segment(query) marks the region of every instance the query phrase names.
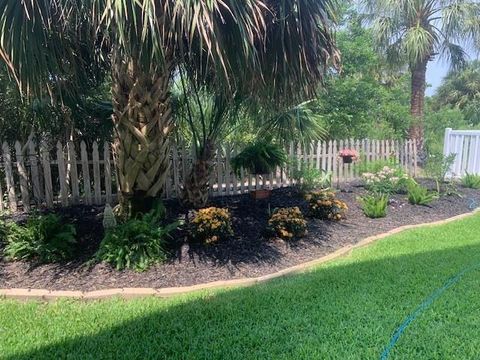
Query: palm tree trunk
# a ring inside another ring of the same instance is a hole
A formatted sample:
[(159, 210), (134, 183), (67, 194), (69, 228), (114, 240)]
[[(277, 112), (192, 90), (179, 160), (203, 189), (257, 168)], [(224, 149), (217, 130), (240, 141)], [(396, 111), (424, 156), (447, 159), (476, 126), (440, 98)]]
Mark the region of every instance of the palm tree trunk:
[(212, 140), (207, 140), (204, 147), (193, 162), (192, 167), (184, 183), (182, 194), (182, 201), (185, 206), (196, 208), (200, 208), (205, 207), (208, 201), (209, 180), (214, 156), (214, 146)]
[(409, 130), (409, 136), (417, 141), (417, 145), (419, 149), (423, 149), (424, 125), (424, 108), (426, 84), (426, 75), (428, 60), (419, 61), (412, 69), (411, 90), (411, 113), (413, 121)]
[(125, 216), (130, 217), (150, 210), (154, 199), (161, 194), (168, 172), (170, 151), (169, 136), (173, 128), (169, 86), (173, 65), (168, 61), (161, 67), (153, 65), (146, 69), (141, 67), (134, 59), (127, 59), (114, 52), (112, 63), (112, 76), (113, 120), (116, 134), (113, 147), (120, 191), (120, 212)]

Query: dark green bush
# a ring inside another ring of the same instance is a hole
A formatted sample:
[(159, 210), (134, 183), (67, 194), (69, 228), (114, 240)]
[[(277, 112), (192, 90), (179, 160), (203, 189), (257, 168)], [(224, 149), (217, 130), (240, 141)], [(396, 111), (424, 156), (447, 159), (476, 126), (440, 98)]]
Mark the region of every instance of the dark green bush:
[(70, 224), (63, 224), (60, 217), (53, 214), (48, 215), (34, 216), (29, 218), (25, 226), (21, 226), (14, 223), (6, 223), (6, 236), (7, 244), (5, 248), (5, 254), (8, 259), (15, 260), (36, 260), (42, 263), (49, 263), (68, 260), (74, 255), (76, 241), (75, 239), (76, 231), (74, 226)]
[(363, 211), (366, 216), (373, 219), (386, 217), (387, 213), (388, 199), (389, 201), (388, 195), (382, 194), (370, 194), (360, 198), (359, 201)]
[(166, 257), (165, 245), (167, 236), (178, 226), (178, 222), (163, 226), (159, 224), (164, 217), (164, 209), (162, 205), (157, 208), (139, 218), (129, 220), (107, 231), (98, 251), (96, 255), (96, 260), (106, 262), (114, 266), (117, 270), (130, 269), (137, 271), (146, 271), (152, 264), (164, 261)]

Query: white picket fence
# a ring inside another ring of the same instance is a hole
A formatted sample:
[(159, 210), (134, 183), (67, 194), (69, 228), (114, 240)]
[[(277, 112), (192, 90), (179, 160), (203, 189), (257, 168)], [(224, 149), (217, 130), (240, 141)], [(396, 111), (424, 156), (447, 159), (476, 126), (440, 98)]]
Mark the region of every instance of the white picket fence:
[(473, 174), (480, 174), (480, 130), (452, 130), (451, 128), (447, 128), (445, 132), (444, 149), (444, 156), (448, 156), (451, 154), (455, 154), (455, 160), (446, 177), (463, 177), (466, 173)]
[[(100, 144), (94, 143), (90, 148), (83, 142), (77, 144), (70, 142), (65, 145), (59, 142), (53, 149), (43, 144), (37, 145), (33, 140), (24, 145), (17, 141), (13, 144), (2, 143), (0, 163), (0, 211), (8, 208), (12, 211), (29, 210), (33, 207), (69, 206), (74, 204), (99, 205), (116, 202), (118, 192), (112, 155), (109, 143)], [(366, 140), (346, 140), (322, 142), (316, 142), (304, 148), (291, 144), (288, 150), (290, 159), (300, 159), (319, 169), (331, 172), (334, 184), (350, 181), (359, 178), (358, 169), (354, 164), (344, 164), (337, 154), (343, 148), (356, 149), (367, 162), (394, 157), (410, 175), (417, 176), (417, 151), (414, 141)], [(254, 176), (242, 173), (238, 178), (231, 170), (230, 160), (241, 149), (225, 144), (216, 151), (215, 162), (210, 181), (210, 196), (226, 196), (240, 194), (256, 189), (275, 188), (292, 185), (292, 180), (289, 176), (293, 161), (284, 169), (280, 169), (266, 177)], [(170, 158), (171, 164), (163, 194), (163, 198), (174, 198), (178, 197), (183, 181), (192, 163), (192, 151), (185, 146), (173, 144)]]

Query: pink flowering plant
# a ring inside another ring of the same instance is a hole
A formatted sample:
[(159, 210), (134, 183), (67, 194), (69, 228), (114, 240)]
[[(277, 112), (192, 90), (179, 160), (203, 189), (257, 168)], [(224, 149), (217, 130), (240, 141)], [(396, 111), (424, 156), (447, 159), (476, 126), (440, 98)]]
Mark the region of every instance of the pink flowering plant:
[(352, 160), (356, 160), (355, 161), (359, 159), (359, 154), (356, 150), (347, 148), (339, 151), (338, 156), (342, 158), (352, 158)]
[(377, 194), (390, 194), (397, 193), (405, 191), (407, 185), (410, 180), (409, 176), (403, 172), (402, 168), (385, 166), (380, 170), (373, 173), (369, 173), (367, 172), (362, 174), (362, 178), (364, 182), (366, 188), (370, 191)]

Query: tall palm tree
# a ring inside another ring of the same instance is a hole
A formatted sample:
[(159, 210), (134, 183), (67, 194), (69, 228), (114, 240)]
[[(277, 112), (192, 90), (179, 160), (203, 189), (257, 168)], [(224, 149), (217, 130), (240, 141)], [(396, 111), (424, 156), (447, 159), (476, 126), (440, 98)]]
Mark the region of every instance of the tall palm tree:
[(54, 77), (60, 80), (63, 74), (81, 79), (87, 65), (80, 44), (91, 44), (91, 52), (100, 60), (107, 56), (111, 64), (113, 119), (116, 134), (114, 144), (116, 164), (121, 194), (121, 208), (129, 215), (148, 209), (152, 199), (160, 194), (166, 177), (169, 161), (169, 138), (174, 127), (170, 89), (173, 75), (179, 66), (186, 66), (195, 77), (208, 81), (217, 91), (232, 94), (240, 90), (254, 95), (263, 102), (279, 98), (292, 99), (301, 94), (311, 92), (322, 78), (328, 58), (336, 59), (337, 55), (330, 29), (334, 14), (334, 0), (146, 0), (124, 1), (102, 0), (38, 0), (34, 1), (0, 0), (0, 55), (26, 94), (45, 91), (45, 84)]
[(379, 45), (384, 51), (391, 62), (400, 63), (408, 63), (411, 74), (411, 114), (414, 119), (410, 129), (410, 136), (418, 141), (421, 148), (423, 136), (423, 122), (427, 64), (439, 55), (449, 61), (452, 67), (456, 68), (461, 66), (465, 63), (466, 57), (465, 47), (480, 46), (480, 4), (478, 0), (362, 0), (366, 6)]

